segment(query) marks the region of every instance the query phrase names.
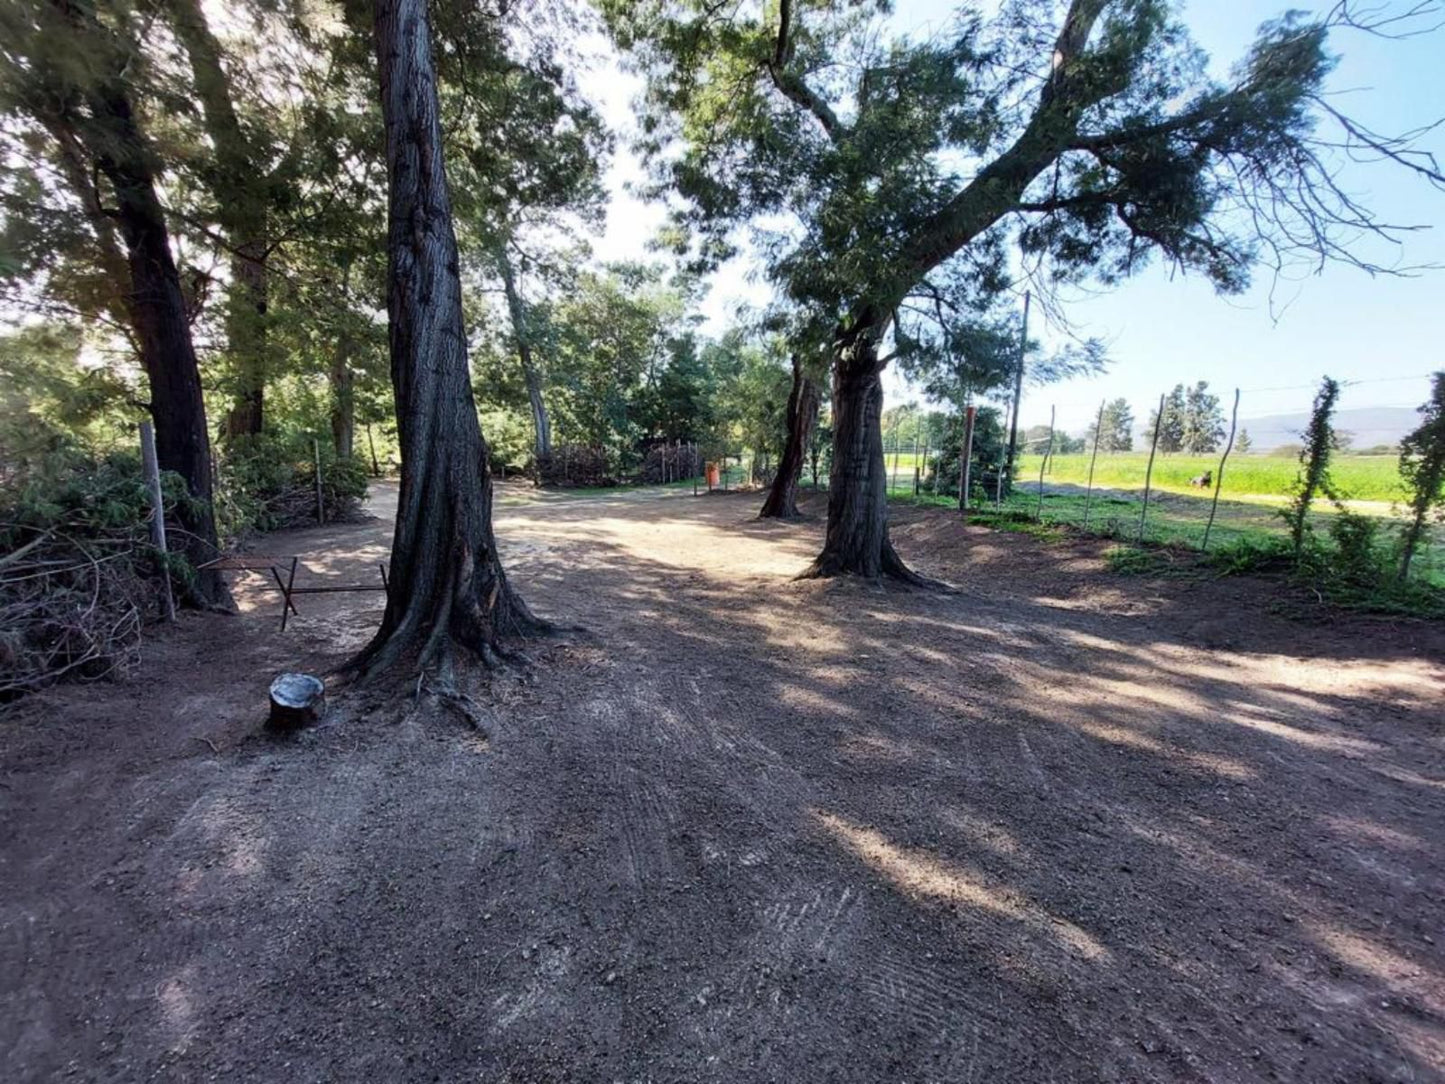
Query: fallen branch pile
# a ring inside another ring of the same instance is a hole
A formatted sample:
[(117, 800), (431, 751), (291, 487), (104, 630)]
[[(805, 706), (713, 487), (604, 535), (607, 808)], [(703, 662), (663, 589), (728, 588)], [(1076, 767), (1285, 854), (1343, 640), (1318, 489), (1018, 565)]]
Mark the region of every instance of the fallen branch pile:
[(703, 463), (694, 445), (679, 442), (652, 446), (646, 454), (638, 480), (645, 484), (662, 484), (701, 476)]
[(540, 483), (544, 485), (570, 487), (605, 487), (618, 485), (618, 478), (610, 472), (606, 454), (603, 449), (571, 444), (555, 446), (550, 454), (538, 457), (537, 467)]
[(155, 555), (145, 545), (143, 532), (119, 530), (80, 539), (55, 526), (43, 529), (0, 523), (0, 535), (19, 545), (0, 556), (0, 703), (58, 680), (92, 680), (132, 670), (138, 661), (142, 625), (156, 615), (158, 602)]

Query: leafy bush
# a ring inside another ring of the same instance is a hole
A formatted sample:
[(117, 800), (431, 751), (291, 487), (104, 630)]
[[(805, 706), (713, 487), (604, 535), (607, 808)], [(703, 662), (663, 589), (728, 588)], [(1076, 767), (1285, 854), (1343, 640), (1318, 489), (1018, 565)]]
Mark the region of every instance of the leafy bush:
[[(237, 537), (248, 531), (270, 531), (316, 523), (316, 470), (313, 450), (308, 440), (284, 440), (267, 435), (235, 441), (219, 464), (217, 492), (218, 527), (223, 537)], [(355, 515), (368, 490), (365, 468), (359, 459), (340, 459), (324, 448), (321, 457), (322, 506), (328, 523)]]
[(1395, 550), (1390, 541), (1382, 537), (1380, 520), (1340, 509), (1331, 521), (1328, 542), (1307, 531), (1297, 554), (1292, 538), (1278, 535), (1247, 536), (1212, 550), (1206, 560), (1223, 574), (1284, 575), (1297, 584), (1311, 590), (1321, 600), (1348, 609), (1426, 617), (1445, 616), (1445, 591), (1418, 580), (1400, 581), (1396, 573)]

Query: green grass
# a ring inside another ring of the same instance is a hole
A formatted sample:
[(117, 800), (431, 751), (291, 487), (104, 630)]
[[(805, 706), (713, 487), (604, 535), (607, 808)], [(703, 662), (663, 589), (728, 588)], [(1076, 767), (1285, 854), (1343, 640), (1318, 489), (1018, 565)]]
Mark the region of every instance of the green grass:
[[(1047, 539), (1066, 528), (1131, 544), (1142, 543), (1198, 550), (1203, 544), (1211, 498), (1197, 490), (1154, 492), (1151, 497), (1141, 536), (1142, 495), (1115, 491), (1086, 497), (1083, 493), (1045, 493), (1041, 503), (1036, 491), (1017, 490), (996, 510), (991, 500), (976, 504), (970, 514), (971, 521), (1000, 529), (1035, 534)], [(1277, 504), (1221, 498), (1209, 539), (1209, 551), (1273, 550), (1287, 532)], [(1438, 531), (1417, 558), (1411, 574), (1414, 581), (1445, 588), (1445, 540)], [(911, 495), (911, 478), (907, 487), (901, 484), (892, 491), (894, 500), (956, 509), (956, 498), (922, 493), (916, 498)], [(1333, 511), (1325, 501), (1311, 517), (1316, 536), (1327, 540)], [(1383, 541), (1388, 545), (1396, 537), (1392, 527), (1386, 527)]]
[[(1233, 455), (1225, 466), (1221, 497), (1287, 499), (1300, 467), (1294, 457), (1277, 456)], [(1403, 495), (1396, 456), (1337, 455), (1332, 462), (1331, 477), (1341, 496), (1352, 500), (1386, 502), (1401, 500)], [(1154, 488), (1181, 493), (1200, 492), (1189, 485), (1190, 478), (1219, 469), (1218, 455), (1158, 454), (1152, 475)], [(1148, 457), (1146, 452), (1099, 454), (1094, 475), (1094, 486), (1111, 489), (1143, 489)], [(1084, 454), (1055, 456), (1044, 478), (1045, 484), (1087, 484), (1090, 456)], [(1019, 483), (1038, 483), (1040, 456), (1027, 454), (1019, 459)]]

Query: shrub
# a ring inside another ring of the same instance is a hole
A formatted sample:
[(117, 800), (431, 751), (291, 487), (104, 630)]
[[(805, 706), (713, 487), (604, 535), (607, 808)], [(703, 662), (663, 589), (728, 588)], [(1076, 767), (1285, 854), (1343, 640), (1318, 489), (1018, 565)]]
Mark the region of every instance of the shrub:
[(1408, 526), (1401, 537), (1398, 578), (1402, 581), (1407, 579), (1412, 559), (1424, 538), (1428, 519), (1432, 516), (1437, 519), (1445, 518), (1445, 370), (1432, 375), (1431, 398), (1420, 408), (1421, 424), (1400, 443), (1400, 472), (1410, 493)]
[(1334, 494), (1329, 475), (1330, 458), (1337, 445), (1332, 420), (1340, 391), (1338, 382), (1325, 376), (1313, 404), (1310, 421), (1305, 432), (1305, 444), (1299, 455), (1300, 469), (1291, 504), (1281, 514), (1289, 526), (1291, 539), (1296, 556), (1302, 555), (1309, 529), (1309, 512), (1315, 497), (1321, 494), (1333, 498)]
[[(235, 440), (219, 463), (217, 493), (218, 528), (224, 537), (237, 537), (249, 531), (271, 531), (316, 523), (316, 471), (313, 448), (306, 439), (285, 440), (267, 435)], [(328, 523), (355, 515), (368, 490), (365, 468), (359, 459), (340, 459), (324, 448), (321, 461), (322, 481), (322, 506)]]

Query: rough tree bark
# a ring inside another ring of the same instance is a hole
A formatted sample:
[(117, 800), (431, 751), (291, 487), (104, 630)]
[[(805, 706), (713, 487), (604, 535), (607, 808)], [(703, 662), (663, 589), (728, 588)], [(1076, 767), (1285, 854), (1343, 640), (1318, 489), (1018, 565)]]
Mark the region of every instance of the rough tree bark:
[[(117, 69), (84, 84), (84, 114), (69, 115), (66, 120), (92, 158), (96, 173), (110, 185), (114, 204), (112, 214), (124, 248), (130, 289), (124, 305), (148, 382), (159, 466), (182, 476), (194, 501), (178, 509), (183, 551), (194, 567), (215, 557), (217, 550), (213, 510), (210, 452), (203, 396), (188, 316), (162, 207), (158, 197), (151, 151), (142, 134), (120, 72), (129, 49), (117, 46), (89, 13), (71, 4), (56, 5), (80, 34), (103, 43), (96, 51)], [(225, 605), (230, 597), (218, 572), (199, 572), (188, 591), (195, 601), (208, 605)]]
[[(1021, 200), (1032, 181), (1050, 167), (1077, 137), (1080, 122), (1089, 108), (1124, 86), (1079, 74), (1074, 67), (1106, 5), (1104, 0), (1072, 0), (1055, 43), (1052, 71), (1040, 91), (1037, 109), (1012, 145), (982, 168), (970, 183), (919, 223), (902, 242), (899, 256), (882, 281), (854, 306), (851, 320), (840, 329), (834, 345), (834, 458), (831, 471), (828, 525), (824, 549), (802, 576), (860, 575), (873, 579), (886, 576), (912, 583), (932, 583), (907, 569), (889, 542), (881, 432), (881, 369), (878, 348), (891, 323), (891, 314), (918, 282), (1005, 216), (1024, 207)], [(847, 142), (851, 134), (823, 100), (810, 91), (801, 75), (786, 68), (792, 53), (789, 36), (791, 4), (780, 5), (777, 49), (768, 68), (781, 93), (813, 115), (834, 142)]]
[(806, 373), (800, 356), (794, 355), (792, 360), (793, 380), (787, 407), (787, 436), (775, 478), (759, 514), (761, 518), (793, 518), (797, 516), (797, 488), (818, 417), (819, 407), (819, 392), (816, 384)]
[(351, 345), (349, 334), (342, 332), (338, 338), (330, 375), (332, 402), (330, 414), (330, 423), (336, 455), (341, 459), (351, 459), (354, 452), (355, 418), (355, 399), (354, 376), (350, 369)]
[(881, 431), (882, 389), (878, 342), (886, 328), (887, 320), (869, 311), (835, 344), (832, 410), (833, 455), (830, 473), (828, 520), (823, 550), (799, 578), (827, 577), (851, 573), (874, 581), (886, 576), (920, 586), (934, 583), (908, 569), (890, 543), (887, 519), (886, 468)]
[(455, 650), (458, 645), (493, 666), (510, 655), (501, 640), (544, 632), (550, 627), (532, 614), (508, 582), (494, 542), (488, 449), (480, 430), (470, 382), (455, 236), (443, 159), (436, 78), (426, 0), (374, 0), (375, 45), (378, 58), (389, 183), (388, 302), (391, 367), (396, 402), (402, 470), (387, 606), (381, 627), (369, 645), (349, 665), (367, 679), (410, 659), (431, 675), (439, 691), (449, 691)]
[(534, 422), (534, 450), (538, 463), (551, 452), (550, 423), (544, 399), (541, 376), (534, 362), (527, 326), (525, 305), (516, 285), (514, 272), (506, 244), (498, 244), (496, 255), (502, 279), (517, 348)]
[(199, 0), (170, 0), (173, 26), (190, 62), (192, 77), (215, 153), (215, 184), (225, 189), (217, 192), (217, 217), (229, 246), (231, 280), (236, 294), (230, 298), (225, 324), (228, 347), (237, 371), (237, 390), (224, 427), (227, 438), (259, 434), (263, 431), (265, 386), (268, 378), (268, 352), (269, 246), (266, 237), (270, 179), (241, 123), (230, 94), (230, 81), (222, 63), (222, 49), (207, 22)]
[[(120, 228), (127, 245), (132, 287), (131, 307), (141, 360), (150, 387), (150, 409), (156, 429), (157, 457), (161, 468), (181, 474), (195, 503), (178, 509), (177, 516), (185, 532), (183, 549), (193, 568), (216, 557), (218, 550), (213, 508), (210, 450), (201, 383), (185, 305), (161, 209), (152, 180), (144, 170), (132, 170), (116, 159), (104, 155), (97, 164), (114, 186)], [(230, 597), (217, 571), (198, 571), (192, 590), (205, 605), (224, 605)], [(129, 104), (120, 99), (113, 104), (125, 117), (129, 120)]]

